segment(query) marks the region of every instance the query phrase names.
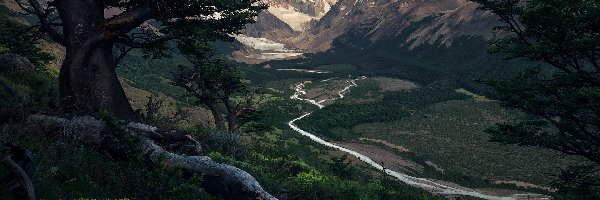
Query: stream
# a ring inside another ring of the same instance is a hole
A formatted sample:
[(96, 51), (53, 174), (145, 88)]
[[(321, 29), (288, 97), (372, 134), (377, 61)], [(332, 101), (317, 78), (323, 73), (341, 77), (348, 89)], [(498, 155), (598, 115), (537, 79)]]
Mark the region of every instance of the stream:
[[(348, 149), (327, 141), (298, 127), (295, 123), (296, 122), (312, 114), (313, 113), (307, 113), (288, 122), (288, 126), (302, 135), (307, 137), (316, 142), (329, 147), (351, 154), (360, 160), (385, 173), (396, 178), (401, 181), (409, 185), (429, 191), (435, 194), (458, 195), (463, 195), (476, 197), (491, 200), (509, 200), (516, 199), (513, 197), (503, 197), (484, 194), (468, 188), (451, 186), (436, 182), (430, 179), (414, 177), (401, 172), (391, 170), (386, 168), (374, 161), (369, 157), (355, 151)], [(356, 79), (347, 81), (349, 85), (338, 92), (338, 97), (318, 101), (311, 99), (300, 98), (302, 97), (299, 97), (308, 93), (304, 90), (305, 82), (294, 85), (295, 93), (290, 98), (292, 99), (305, 101), (316, 106), (320, 109), (325, 107), (324, 102), (327, 101), (334, 101), (345, 97), (344, 95), (353, 87), (358, 86), (357, 81), (367, 78), (363, 76)]]

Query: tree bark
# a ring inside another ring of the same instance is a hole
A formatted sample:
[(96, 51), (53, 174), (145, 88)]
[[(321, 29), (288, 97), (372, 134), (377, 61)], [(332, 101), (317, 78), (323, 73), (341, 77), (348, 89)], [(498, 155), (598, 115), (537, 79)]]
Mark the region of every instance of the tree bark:
[(139, 121), (130, 105), (119, 81), (115, 70), (116, 66), (112, 53), (115, 34), (104, 29), (104, 7), (102, 1), (96, 0), (91, 1), (69, 0), (56, 1), (56, 6), (60, 14), (61, 20), (64, 25), (63, 32), (65, 39), (66, 55), (59, 74), (59, 88), (61, 99), (61, 103), (67, 112), (74, 112), (82, 114), (97, 114), (101, 109), (112, 113), (119, 119)]
[(32, 153), (28, 150), (22, 147), (9, 143), (0, 144), (0, 146), (4, 147), (8, 155), (4, 155), (4, 158), (0, 162), (11, 174), (0, 179), (0, 185), (9, 184), (13, 184), (10, 190), (12, 190), (15, 198), (20, 199), (35, 200), (35, 195), (34, 188), (29, 175), (25, 170), (26, 166), (31, 162), (32, 157)]
[(0, 162), (4, 165), (18, 182), (19, 186), (23, 193), (19, 198), (30, 200), (35, 200), (35, 194), (33, 185), (29, 177), (29, 176), (21, 166), (19, 166), (16, 162), (12, 160), (10, 156), (5, 156)]
[(233, 132), (237, 131), (237, 124), (236, 122), (237, 118), (236, 113), (237, 111), (235, 107), (232, 103), (230, 99), (228, 97), (226, 98), (222, 98), (222, 100), (227, 110), (228, 129), (229, 131)]
[(224, 124), (224, 120), (221, 112), (216, 101), (214, 100), (206, 100), (205, 103), (209, 108), (214, 118), (215, 125), (218, 130), (225, 130)]

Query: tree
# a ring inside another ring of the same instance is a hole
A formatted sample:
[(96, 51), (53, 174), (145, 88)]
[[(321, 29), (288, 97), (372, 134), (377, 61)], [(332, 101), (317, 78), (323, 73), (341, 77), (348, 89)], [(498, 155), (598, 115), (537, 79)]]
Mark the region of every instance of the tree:
[(0, 14), (0, 54), (10, 53), (20, 55), (26, 57), (33, 64), (37, 66), (48, 63), (54, 58), (48, 53), (43, 51), (38, 46), (40, 43), (43, 35), (27, 26), (10, 19), (5, 16)]
[(532, 117), (529, 119), (516, 122), (499, 124), (488, 131), (494, 134), (492, 140), (505, 143), (548, 148), (567, 154), (582, 156), (590, 161), (590, 165), (577, 167), (566, 174), (577, 172), (565, 177), (568, 182), (586, 186), (600, 185), (600, 180), (594, 177), (600, 169), (600, 19), (600, 0), (472, 0), (481, 4), (481, 8), (496, 14), (505, 25), (498, 28), (507, 32), (507, 36), (492, 42), (492, 50), (510, 55), (515, 58), (524, 58), (539, 63), (509, 80), (491, 82), (499, 91), (498, 99), (508, 106), (521, 109)]
[[(244, 76), (237, 66), (228, 62), (222, 58), (214, 57), (208, 54), (195, 56), (188, 55), (188, 59), (192, 62), (192, 67), (178, 66), (178, 71), (173, 72), (173, 85), (181, 87), (187, 91), (189, 95), (193, 96), (209, 108), (215, 121), (216, 129), (223, 130), (227, 129), (232, 132), (237, 131), (241, 125), (246, 122), (238, 123), (240, 118), (248, 113), (259, 110), (253, 107), (255, 92), (251, 91), (248, 81), (244, 80)], [(227, 126), (225, 126), (225, 122), (220, 104), (225, 107), (227, 120)], [(235, 102), (233, 98), (240, 95), (243, 96), (243, 102)]]
[[(138, 120), (130, 106), (118, 79), (115, 70), (118, 61), (132, 48), (139, 48), (152, 57), (164, 56), (172, 42), (185, 41), (194, 44), (198, 41), (222, 39), (230, 38), (228, 34), (237, 32), (253, 19), (265, 6), (257, 0), (130, 0), (126, 1), (116, 0), (55, 0), (51, 1), (29, 0), (15, 0), (25, 12), (36, 16), (39, 22), (36, 26), (45, 32), (50, 38), (66, 47), (66, 55), (60, 70), (59, 83), (61, 102), (66, 111), (89, 114), (104, 109), (121, 119)], [(122, 55), (113, 55), (114, 46), (126, 47)]]

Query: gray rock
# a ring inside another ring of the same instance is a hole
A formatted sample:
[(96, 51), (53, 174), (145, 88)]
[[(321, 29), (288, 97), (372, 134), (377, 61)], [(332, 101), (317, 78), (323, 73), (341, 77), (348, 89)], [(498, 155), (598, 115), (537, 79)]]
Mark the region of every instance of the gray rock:
[(3, 54), (5, 55), (0, 55), (0, 71), (16, 70), (20, 70), (24, 71), (31, 72), (35, 70), (35, 66), (25, 57), (14, 54)]

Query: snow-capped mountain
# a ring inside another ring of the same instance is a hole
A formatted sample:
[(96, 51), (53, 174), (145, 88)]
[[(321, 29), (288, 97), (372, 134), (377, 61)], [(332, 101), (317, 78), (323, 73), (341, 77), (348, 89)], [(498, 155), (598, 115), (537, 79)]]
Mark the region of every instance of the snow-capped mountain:
[(303, 52), (320, 52), (330, 49), (333, 41), (341, 36), (349, 34), (360, 35), (364, 39), (373, 43), (403, 35), (401, 45), (413, 48), (423, 44), (436, 44), (451, 45), (455, 38), (463, 36), (481, 36), (488, 39), (493, 37), (493, 28), (498, 25), (497, 20), (491, 13), (480, 11), (476, 3), (466, 0), (265, 0), (271, 7), (259, 16), (256, 24), (249, 25), (245, 32), (248, 37), (265, 38), (283, 44), (289, 49), (299, 50)]

